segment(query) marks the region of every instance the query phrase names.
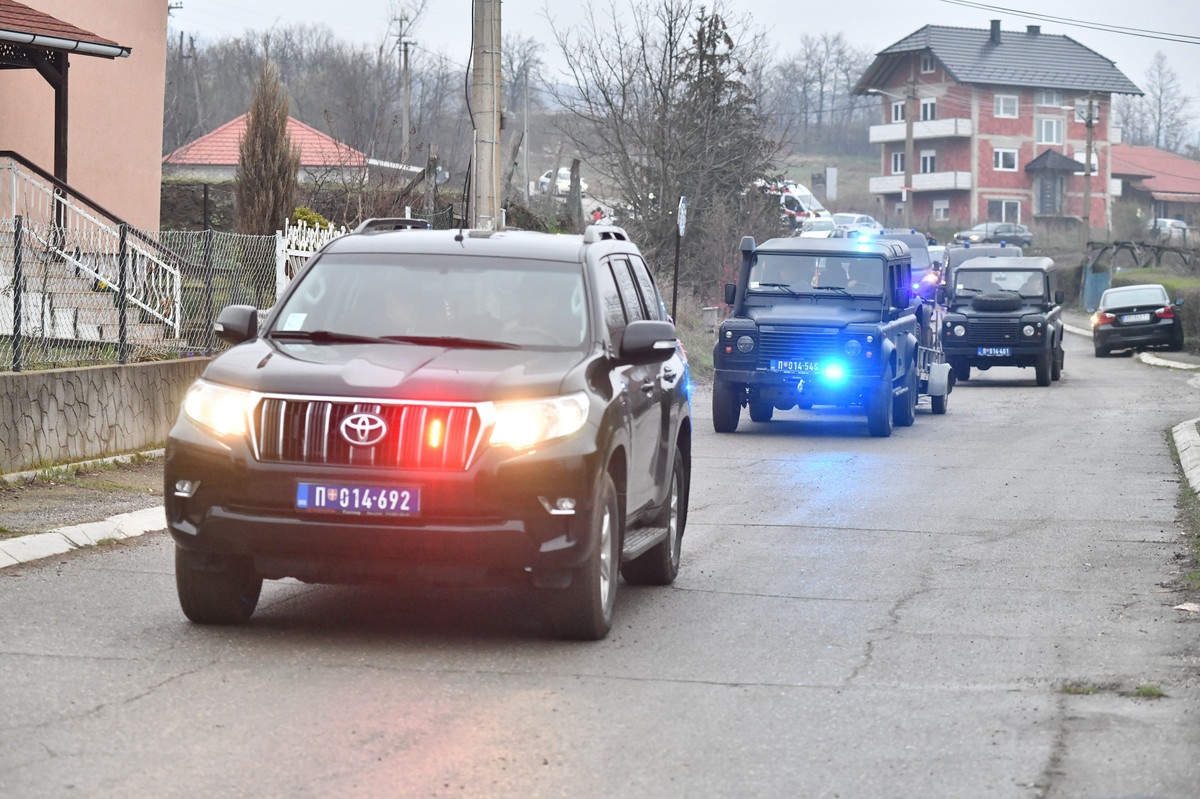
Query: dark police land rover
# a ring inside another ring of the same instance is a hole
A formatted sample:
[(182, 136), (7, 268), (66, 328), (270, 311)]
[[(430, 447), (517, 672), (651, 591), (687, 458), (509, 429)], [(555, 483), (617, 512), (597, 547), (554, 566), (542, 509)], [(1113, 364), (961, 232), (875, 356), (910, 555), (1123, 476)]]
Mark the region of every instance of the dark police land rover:
[(521, 232), (392, 230), (387, 220), (372, 220), (315, 255), (288, 288), (259, 331), (255, 308), (230, 305), (218, 318), (218, 333), (236, 346), (214, 360), (190, 390), (167, 443), (165, 490), (168, 525), (175, 542), (177, 594), (186, 617), (198, 623), (240, 623), (254, 612), (264, 577), (331, 583), (418, 578), (474, 579), (506, 575), (541, 590), (557, 632), (570, 638), (601, 639), (611, 628), (618, 571), (629, 583), (670, 584), (678, 572), (692, 457), (687, 366), (654, 281), (636, 246), (615, 226), (591, 226), (580, 236)]
[(1060, 378), (1064, 362), (1063, 339), (1064, 328), (1060, 308), (1065, 292), (1058, 287), (1058, 271), (1053, 260), (1045, 257), (986, 256), (968, 259), (954, 269), (941, 293), (947, 309), (942, 321), (942, 347), (957, 380), (968, 380), (972, 367), (983, 371), (995, 366), (1033, 367), (1037, 386), (1047, 386)]
[(742, 263), (737, 284), (725, 286), (725, 302), (731, 306), (731, 316), (721, 324), (714, 350), (713, 424), (716, 432), (734, 432), (743, 406), (748, 406), (752, 421), (769, 422), (774, 411), (825, 405), (862, 406), (871, 436), (890, 436), (894, 424), (913, 425), (921, 380), (918, 370), (920, 336), (929, 334), (928, 321), (912, 291), (910, 253), (903, 243), (885, 239), (836, 239), (776, 238), (757, 246), (750, 236), (741, 241)]

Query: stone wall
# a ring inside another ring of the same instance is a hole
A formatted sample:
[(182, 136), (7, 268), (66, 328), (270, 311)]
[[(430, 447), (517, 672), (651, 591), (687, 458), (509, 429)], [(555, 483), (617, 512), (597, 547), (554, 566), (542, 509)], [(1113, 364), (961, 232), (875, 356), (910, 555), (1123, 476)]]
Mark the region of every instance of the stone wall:
[(172, 361), (0, 374), (0, 474), (15, 472), (115, 455), (162, 446), (177, 416), (186, 389), (208, 363), (207, 357)]

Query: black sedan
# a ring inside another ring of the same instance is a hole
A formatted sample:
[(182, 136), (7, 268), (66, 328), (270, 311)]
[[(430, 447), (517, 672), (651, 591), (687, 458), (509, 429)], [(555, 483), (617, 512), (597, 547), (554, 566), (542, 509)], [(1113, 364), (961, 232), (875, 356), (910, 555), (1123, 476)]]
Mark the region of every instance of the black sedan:
[(1103, 294), (1098, 307), (1091, 317), (1095, 357), (1105, 357), (1114, 349), (1144, 348), (1162, 345), (1173, 352), (1183, 349), (1184, 335), (1179, 307), (1183, 302), (1182, 297), (1172, 302), (1165, 288), (1160, 284), (1141, 284), (1107, 289)]
[(954, 238), (955, 242), (966, 244), (993, 243), (1005, 243), (1025, 247), (1032, 246), (1032, 232), (1027, 226), (1006, 222), (984, 222), (966, 230), (955, 233)]

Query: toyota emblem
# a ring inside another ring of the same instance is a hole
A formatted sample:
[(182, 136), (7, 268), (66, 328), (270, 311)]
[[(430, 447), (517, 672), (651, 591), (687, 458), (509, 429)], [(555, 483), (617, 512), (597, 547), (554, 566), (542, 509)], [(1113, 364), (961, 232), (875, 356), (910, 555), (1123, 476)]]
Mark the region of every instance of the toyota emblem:
[(340, 423), (340, 430), (342, 435), (352, 446), (367, 447), (373, 446), (382, 440), (387, 432), (387, 426), (385, 421), (375, 413), (358, 412), (348, 416)]

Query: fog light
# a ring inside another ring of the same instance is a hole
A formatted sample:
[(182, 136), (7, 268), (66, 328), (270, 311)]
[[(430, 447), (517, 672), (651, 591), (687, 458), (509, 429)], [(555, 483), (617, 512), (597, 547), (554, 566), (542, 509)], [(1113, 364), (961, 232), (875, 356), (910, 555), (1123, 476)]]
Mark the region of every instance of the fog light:
[(200, 485), (200, 481), (188, 480), (177, 480), (174, 485), (174, 496), (181, 498), (189, 499), (193, 497)]
[(552, 501), (539, 495), (538, 499), (540, 503), (547, 512), (552, 515), (574, 515), (577, 501), (572, 497), (560, 497)]

